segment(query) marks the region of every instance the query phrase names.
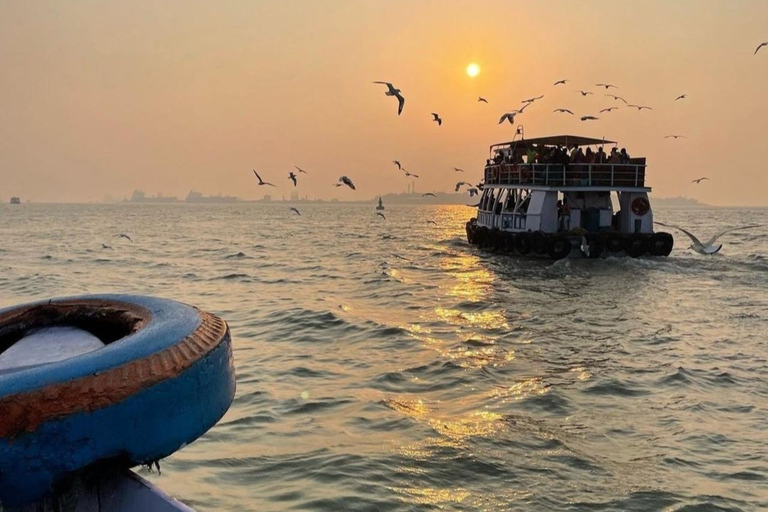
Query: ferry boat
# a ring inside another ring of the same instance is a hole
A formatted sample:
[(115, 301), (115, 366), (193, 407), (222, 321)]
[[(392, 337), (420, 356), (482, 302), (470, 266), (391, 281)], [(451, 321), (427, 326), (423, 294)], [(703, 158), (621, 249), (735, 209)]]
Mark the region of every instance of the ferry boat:
[[(522, 139), (490, 145), (490, 154), (484, 170), (484, 184), (476, 217), (466, 223), (468, 243), (504, 253), (525, 256), (536, 256), (560, 259), (571, 256), (600, 257), (626, 255), (637, 257), (647, 255), (668, 257), (675, 241), (670, 233), (653, 231), (653, 214), (648, 195), (652, 189), (646, 185), (646, 157), (622, 158), (623, 163), (571, 163), (565, 152), (615, 145), (613, 141), (570, 135), (557, 135), (530, 139)], [(536, 153), (552, 153), (556, 148), (560, 155), (559, 162), (534, 163)]]
[(381, 196), (380, 196), (378, 201), (378, 205), (376, 208), (376, 210), (384, 210), (385, 208), (383, 204)]

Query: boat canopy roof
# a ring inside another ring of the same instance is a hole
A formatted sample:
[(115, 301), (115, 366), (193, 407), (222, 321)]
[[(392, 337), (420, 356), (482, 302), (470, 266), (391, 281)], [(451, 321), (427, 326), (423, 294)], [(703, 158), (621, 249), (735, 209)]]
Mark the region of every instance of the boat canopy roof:
[(531, 145), (558, 146), (564, 146), (570, 148), (580, 146), (598, 145), (607, 144), (615, 144), (615, 141), (572, 135), (555, 135), (553, 136), (541, 137), (529, 139), (523, 139), (491, 145), (490, 149), (506, 146), (527, 147)]

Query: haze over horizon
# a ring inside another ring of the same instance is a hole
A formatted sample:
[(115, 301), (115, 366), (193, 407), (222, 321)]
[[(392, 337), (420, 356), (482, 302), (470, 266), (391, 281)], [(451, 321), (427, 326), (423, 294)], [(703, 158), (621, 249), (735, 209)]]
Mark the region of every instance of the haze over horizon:
[[(89, 0), (72, 3), (10, 1), (0, 4), (0, 106), (0, 199), (15, 195), (34, 201), (97, 201), (107, 196), (128, 197), (134, 189), (183, 197), (191, 190), (257, 199), (266, 193), (357, 200), (406, 189), (409, 180), (390, 163), (394, 158), (419, 176), (417, 190), (450, 192), (458, 180), (478, 182), (490, 144), (513, 139), (514, 127), (496, 124), (501, 114), (520, 106), (521, 99), (545, 95), (514, 122), (524, 125), (526, 137), (568, 133), (616, 140), (634, 156), (648, 157), (648, 180), (656, 196), (687, 196), (712, 205), (768, 205), (768, 172), (760, 154), (768, 133), (768, 47), (753, 56), (755, 46), (768, 39), (768, 3), (753, 0), (731, 3), (713, 0), (649, 1), (640, 5), (597, 0), (581, 2), (578, 11), (566, 0), (531, 3), (496, 1), (359, 2), (229, 1), (191, 5), (184, 1), (107, 3)], [(597, 82), (615, 83), (627, 101), (654, 107), (652, 111), (629, 109), (605, 96)], [(407, 99), (402, 116), (397, 116), (397, 103), (376, 80), (393, 82)], [(590, 124), (578, 118), (616, 104), (623, 107)], [(307, 170), (295, 190), (287, 176), (295, 164)], [(256, 186), (251, 168), (279, 187), (268, 191)], [(343, 174), (352, 177), (358, 191), (330, 186)], [(465, 72), (471, 62), (481, 69), (475, 78)], [(552, 113), (555, 108), (571, 108), (577, 116)], [(711, 181), (691, 186), (691, 179), (707, 175)], [(433, 122), (431, 112), (441, 113), (442, 127)], [(554, 88), (553, 81), (565, 78), (571, 82)], [(687, 139), (664, 139), (672, 133), (685, 135)], [(579, 88), (595, 93), (582, 99)]]

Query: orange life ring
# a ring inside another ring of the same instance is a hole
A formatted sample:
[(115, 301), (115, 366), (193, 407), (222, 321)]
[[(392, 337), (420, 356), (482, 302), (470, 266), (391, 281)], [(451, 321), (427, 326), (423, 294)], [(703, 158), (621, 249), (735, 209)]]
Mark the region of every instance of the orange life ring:
[(632, 211), (635, 215), (639, 216), (643, 216), (649, 212), (650, 208), (650, 204), (647, 198), (643, 197), (637, 197), (632, 201), (631, 206)]

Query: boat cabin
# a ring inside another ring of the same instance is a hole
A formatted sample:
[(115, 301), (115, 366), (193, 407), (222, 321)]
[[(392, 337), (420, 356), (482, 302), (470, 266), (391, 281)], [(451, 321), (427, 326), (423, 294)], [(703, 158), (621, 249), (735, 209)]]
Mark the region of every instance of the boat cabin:
[(642, 157), (629, 157), (625, 150), (619, 151), (614, 141), (569, 135), (559, 135), (546, 137), (519, 140), (491, 145), (484, 172), (484, 188), (478, 207), (477, 226), (512, 232), (539, 231), (543, 233), (562, 233), (582, 230), (586, 232), (653, 233), (653, 219), (648, 196), (651, 188), (646, 186), (646, 159)]

